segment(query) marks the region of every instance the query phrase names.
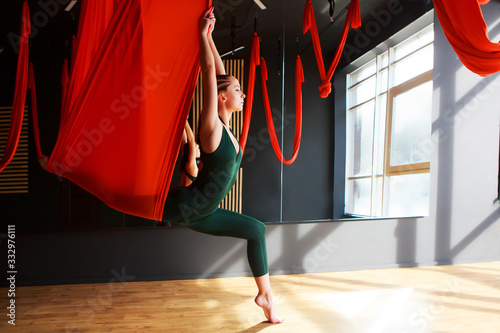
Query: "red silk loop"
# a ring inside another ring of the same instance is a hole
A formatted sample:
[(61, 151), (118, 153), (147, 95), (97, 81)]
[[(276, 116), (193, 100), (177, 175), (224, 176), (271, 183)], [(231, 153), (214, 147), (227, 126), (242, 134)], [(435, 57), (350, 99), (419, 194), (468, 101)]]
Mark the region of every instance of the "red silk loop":
[(267, 87), (268, 73), (265, 59), (260, 57), (260, 45), (258, 35), (254, 32), (251, 51), (246, 98), (244, 113), (244, 118), (243, 127), (240, 138), (240, 145), (243, 152), (245, 148), (251, 119), (251, 114), (254, 94), (255, 82), (255, 72), (256, 66), (261, 65), (261, 78), (263, 99), (267, 125), (273, 148), (279, 160), (283, 163), (288, 165), (294, 162), (298, 154), (300, 144), (302, 128), (302, 90), (301, 85), (304, 81), (304, 75), (300, 56), (297, 55), (295, 71), (295, 93), (296, 115), (296, 122), (294, 140), (294, 151), (292, 156), (289, 160), (285, 160), (281, 152), (273, 122)]
[(287, 165), (292, 164), (297, 158), (300, 146), (302, 127), (302, 94), (301, 85), (304, 81), (304, 75), (300, 56), (297, 56), (295, 70), (295, 97), (296, 109), (294, 141), (294, 150), (292, 156), (289, 160), (285, 159), (281, 150), (277, 137), (272, 115), (267, 88), (268, 72), (266, 63), (264, 58), (261, 58), (261, 78), (263, 99), (267, 125), (273, 149), (276, 155), (281, 162)]

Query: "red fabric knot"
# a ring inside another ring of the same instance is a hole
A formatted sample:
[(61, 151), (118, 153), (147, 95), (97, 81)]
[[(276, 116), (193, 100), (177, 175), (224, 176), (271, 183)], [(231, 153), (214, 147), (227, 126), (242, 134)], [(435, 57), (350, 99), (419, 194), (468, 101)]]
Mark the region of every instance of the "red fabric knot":
[(321, 98), (325, 98), (328, 97), (331, 91), (331, 82), (329, 81), (322, 81), (321, 85), (319, 87), (320, 92), (320, 96)]

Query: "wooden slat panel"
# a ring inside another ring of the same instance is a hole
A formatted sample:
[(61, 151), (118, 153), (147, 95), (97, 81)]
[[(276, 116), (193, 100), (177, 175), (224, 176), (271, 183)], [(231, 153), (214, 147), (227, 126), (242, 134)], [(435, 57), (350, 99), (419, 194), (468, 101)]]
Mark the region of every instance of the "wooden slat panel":
[[(241, 213), (242, 207), (242, 178), (243, 170), (240, 168), (236, 182), (234, 186), (220, 205), (219, 207), (225, 209)], [(200, 74), (193, 99), (190, 115), (191, 123), (195, 136), (198, 130), (199, 115), (203, 107), (202, 98), (203, 94), (201, 80), (201, 76)], [(223, 61), (226, 69), (227, 74), (234, 76), (239, 80), (242, 91), (244, 90), (243, 84), (244, 78), (244, 59), (231, 59)], [(238, 140), (239, 140), (240, 135), (243, 124), (243, 112), (235, 112), (232, 117), (230, 125)]]
[[(28, 113), (26, 107), (24, 111), (23, 123), (20, 137), (16, 152), (12, 160), (9, 164), (0, 174), (0, 194), (19, 193), (27, 193), (28, 191), (29, 180), (28, 175), (28, 148)], [(0, 151), (3, 156), (10, 127), (10, 122), (12, 110), (12, 107), (0, 107)]]

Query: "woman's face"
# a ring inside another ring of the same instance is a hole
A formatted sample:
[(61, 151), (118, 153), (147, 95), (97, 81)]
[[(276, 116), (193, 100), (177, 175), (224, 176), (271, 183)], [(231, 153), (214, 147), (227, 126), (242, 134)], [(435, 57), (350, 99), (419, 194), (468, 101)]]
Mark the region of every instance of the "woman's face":
[(246, 96), (241, 90), (240, 84), (236, 78), (232, 77), (230, 85), (222, 93), (225, 98), (225, 104), (227, 109), (233, 111), (240, 111), (243, 109), (244, 101)]

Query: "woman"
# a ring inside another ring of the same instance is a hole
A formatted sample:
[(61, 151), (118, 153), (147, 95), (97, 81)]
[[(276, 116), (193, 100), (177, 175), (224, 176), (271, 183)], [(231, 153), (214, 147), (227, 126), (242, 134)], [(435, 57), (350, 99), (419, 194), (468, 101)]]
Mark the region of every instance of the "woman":
[(201, 152), (201, 168), (195, 180), (187, 187), (180, 187), (171, 192), (166, 201), (163, 220), (187, 226), (193, 230), (211, 235), (241, 238), (247, 240), (247, 256), (258, 290), (258, 294), (255, 299), (256, 304), (262, 308), (267, 319), (273, 323), (279, 323), (283, 321), (275, 315), (268, 267), (265, 234), (265, 226), (262, 222), (244, 215), (217, 208), (234, 184), (242, 158), (241, 149), (228, 125), (233, 112), (242, 110), (245, 95), (241, 90), (238, 81), (233, 77), (226, 74), (223, 64), (211, 35), (215, 25), (215, 18), (212, 7), (204, 13), (200, 21), (200, 61), (203, 85), (203, 109), (200, 116), (199, 137)]

